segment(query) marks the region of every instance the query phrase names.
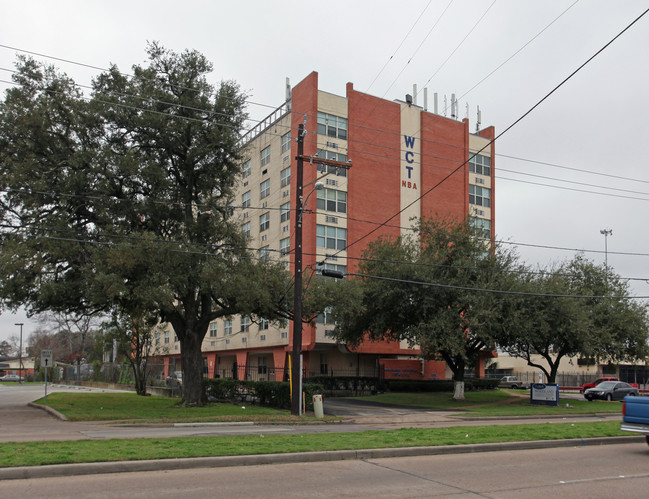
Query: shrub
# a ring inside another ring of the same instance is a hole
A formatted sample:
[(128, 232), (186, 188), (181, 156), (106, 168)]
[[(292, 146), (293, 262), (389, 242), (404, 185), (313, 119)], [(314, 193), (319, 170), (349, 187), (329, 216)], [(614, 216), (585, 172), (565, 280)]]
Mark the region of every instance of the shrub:
[[(217, 378), (217, 379), (203, 379), (203, 391), (205, 399), (211, 398), (222, 401), (227, 401), (233, 403), (252, 403), (265, 406), (287, 409), (291, 407), (290, 386), (289, 382), (263, 381), (252, 381)], [(306, 401), (306, 409), (311, 409), (313, 405), (313, 394), (320, 394), (324, 391), (322, 385), (311, 383), (302, 383)]]

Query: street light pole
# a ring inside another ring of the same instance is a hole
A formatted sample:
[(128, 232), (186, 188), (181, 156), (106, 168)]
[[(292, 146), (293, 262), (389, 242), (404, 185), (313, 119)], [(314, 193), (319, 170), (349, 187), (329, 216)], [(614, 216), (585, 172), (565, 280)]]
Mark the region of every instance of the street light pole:
[(21, 375), (23, 371), (22, 358), (22, 337), (23, 327), (24, 323), (16, 323), (14, 324), (20, 326), (20, 334), (19, 355), (19, 384), (23, 383), (22, 382), (22, 377)]
[(607, 252), (607, 239), (609, 235), (612, 235), (612, 229), (603, 229), (599, 231), (605, 238), (605, 281), (607, 290), (608, 292), (608, 271)]

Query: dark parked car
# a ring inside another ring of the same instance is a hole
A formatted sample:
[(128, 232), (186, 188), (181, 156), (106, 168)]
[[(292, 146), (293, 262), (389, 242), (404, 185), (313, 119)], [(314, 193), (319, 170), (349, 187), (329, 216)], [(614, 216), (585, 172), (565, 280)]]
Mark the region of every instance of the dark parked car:
[(638, 396), (639, 392), (638, 388), (632, 386), (627, 383), (619, 381), (604, 381), (595, 387), (587, 389), (584, 393), (584, 397), (589, 401), (597, 399), (610, 401), (613, 400), (617, 400), (621, 401), (626, 395)]

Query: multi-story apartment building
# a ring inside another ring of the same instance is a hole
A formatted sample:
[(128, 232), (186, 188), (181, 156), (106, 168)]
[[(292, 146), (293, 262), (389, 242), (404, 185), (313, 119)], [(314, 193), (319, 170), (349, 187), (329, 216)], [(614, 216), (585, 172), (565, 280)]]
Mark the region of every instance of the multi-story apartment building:
[[(303, 269), (325, 268), (353, 272), (369, 241), (380, 236), (398, 236), (410, 226), (412, 217), (440, 215), (472, 216), (489, 237), (494, 235), (494, 168), (493, 126), (470, 134), (468, 119), (458, 120), (430, 112), (413, 103), (409, 95), (405, 101), (390, 101), (357, 91), (348, 82), (345, 97), (318, 90), (318, 74), (313, 72), (288, 92), (289, 99), (242, 139), (246, 159), (238, 191), (240, 206), (236, 211), (243, 232), (250, 237), (250, 246), (258, 249), (260, 258), (279, 259), (294, 273), (294, 245), (297, 137), (298, 125), (305, 125), (304, 155), (314, 159), (304, 162)], [(284, 379), (292, 344), (292, 325), (288, 322), (277, 326), (262, 318), (254, 321), (249, 317), (234, 317), (212, 323), (203, 344), (206, 375), (258, 379)], [(312, 327), (304, 324), (302, 346), (305, 370), (312, 374), (377, 375), (380, 367), (387, 377), (446, 378), (447, 374), (444, 362), (422, 362), (417, 358), (419, 351), (404, 344), (368, 341), (352, 351), (331, 337), (333, 326), (325, 312)], [(165, 374), (179, 369), (179, 345), (165, 334), (170, 354), (165, 359)], [(352, 165), (349, 169), (319, 164), (320, 157)], [(314, 191), (316, 181), (324, 183), (324, 189)], [(361, 239), (371, 230), (375, 230), (370, 238)], [(450, 173), (462, 165), (460, 169), (446, 180)]]

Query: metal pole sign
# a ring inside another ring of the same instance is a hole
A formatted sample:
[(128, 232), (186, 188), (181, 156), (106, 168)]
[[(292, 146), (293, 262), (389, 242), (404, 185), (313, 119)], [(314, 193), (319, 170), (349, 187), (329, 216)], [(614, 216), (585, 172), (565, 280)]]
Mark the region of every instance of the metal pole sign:
[(41, 365), (45, 370), (45, 393), (44, 400), (47, 401), (47, 368), (53, 366), (53, 351), (50, 349), (41, 350)]

